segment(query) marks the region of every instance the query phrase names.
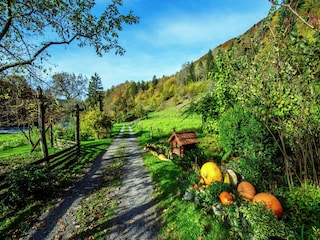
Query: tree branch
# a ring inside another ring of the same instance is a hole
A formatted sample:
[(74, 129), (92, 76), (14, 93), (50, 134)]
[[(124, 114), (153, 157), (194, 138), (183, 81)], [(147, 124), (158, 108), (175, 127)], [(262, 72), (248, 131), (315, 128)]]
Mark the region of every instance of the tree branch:
[[(10, 68), (12, 68), (14, 67), (28, 65), (35, 61), (38, 56), (48, 48), (53, 45), (58, 45), (69, 44), (76, 39), (76, 38), (80, 36), (77, 34), (67, 41), (60, 41), (56, 42), (52, 41), (44, 44), (39, 50), (35, 52), (33, 56), (26, 60), (22, 60), (15, 62), (14, 63), (5, 65), (0, 67), (0, 72), (2, 72)], [(3, 47), (2, 45), (1, 47)]]
[(300, 15), (299, 14), (299, 13), (292, 8), (290, 4), (286, 4), (280, 3), (282, 4), (277, 3), (277, 1), (271, 0), (269, 0), (273, 5), (287, 8), (290, 11), (303, 23), (315, 31), (319, 33), (320, 33), (320, 30), (318, 29), (314, 26), (309, 23)]
[(11, 6), (10, 7), (11, 3), (11, 0), (9, 0), (8, 3), (8, 18), (5, 25), (0, 34), (0, 42), (8, 31), (12, 23), (12, 19), (13, 19), (12, 15)]

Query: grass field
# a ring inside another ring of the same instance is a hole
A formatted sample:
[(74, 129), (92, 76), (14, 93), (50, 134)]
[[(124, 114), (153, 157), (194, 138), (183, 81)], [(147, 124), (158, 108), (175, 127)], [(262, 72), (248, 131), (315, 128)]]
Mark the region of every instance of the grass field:
[[(144, 138), (144, 140), (140, 140), (143, 142), (147, 141), (149, 143), (160, 141), (163, 144), (168, 144), (167, 141), (174, 129), (177, 131), (188, 130), (192, 130), (196, 131), (198, 135), (201, 135), (201, 129), (200, 131), (201, 123), (201, 118), (199, 115), (185, 116), (181, 110), (173, 109), (168, 110), (164, 110), (159, 112), (153, 112), (149, 114), (148, 119), (138, 120), (134, 122), (134, 127), (136, 130), (138, 138)], [(152, 134), (152, 140), (150, 138)]]
[[(204, 216), (204, 213), (196, 209), (195, 205), (187, 201), (183, 200), (183, 196), (187, 188), (198, 181), (198, 177), (193, 170), (189, 171), (185, 171), (170, 161), (163, 161), (148, 153), (144, 155), (145, 163), (150, 173), (156, 188), (154, 196), (158, 203), (158, 209), (161, 214), (162, 227), (158, 237), (161, 239), (202, 239), (205, 235), (209, 239), (225, 239), (226, 234), (221, 226), (215, 223), (213, 218), (209, 216)], [(186, 130), (195, 130), (198, 136), (202, 137), (201, 126), (201, 118), (197, 115), (190, 116), (187, 118), (178, 110), (166, 110), (149, 114), (149, 118), (135, 123), (134, 127), (140, 145), (144, 145), (151, 142), (157, 144), (168, 145), (167, 141), (171, 134), (174, 127), (177, 131)], [(150, 139), (150, 127), (152, 127), (153, 133), (153, 139)]]
[[(19, 238), (23, 232), (29, 229), (40, 214), (54, 204), (68, 186), (75, 180), (79, 178), (83, 172), (96, 158), (100, 153), (104, 151), (111, 142), (113, 137), (118, 135), (121, 125), (114, 125), (112, 137), (104, 139), (92, 141), (81, 142), (81, 152), (76, 165), (71, 168), (60, 170), (56, 174), (55, 186), (57, 186), (54, 193), (49, 199), (35, 200), (30, 199), (30, 203), (22, 207), (20, 206), (10, 206), (6, 203), (4, 198), (0, 198), (0, 239), (19, 239)], [(19, 153), (23, 155), (21, 151), (17, 151), (18, 153), (13, 154), (10, 158), (16, 157), (17, 164), (22, 164), (27, 161), (22, 157), (17, 157)], [(10, 137), (19, 138), (19, 136), (8, 136), (2, 138), (10, 141)], [(4, 194), (5, 189), (0, 192), (0, 194)], [(16, 151), (11, 148), (12, 153)], [(3, 152), (0, 151), (0, 157)], [(18, 193), (25, 194), (22, 192), (16, 192)], [(20, 158), (22, 162), (18, 162)], [(16, 187), (14, 185), (10, 187)], [(23, 192), (23, 189), (19, 190)]]
[[(31, 152), (32, 147), (22, 133), (16, 133), (12, 134), (0, 134), (0, 173), (4, 173), (22, 165), (24, 165), (39, 159), (43, 157), (40, 145), (37, 146), (33, 152)], [(53, 154), (61, 149), (56, 148), (52, 148), (49, 146), (48, 148), (49, 154)], [(35, 143), (39, 136), (35, 135), (32, 138)]]

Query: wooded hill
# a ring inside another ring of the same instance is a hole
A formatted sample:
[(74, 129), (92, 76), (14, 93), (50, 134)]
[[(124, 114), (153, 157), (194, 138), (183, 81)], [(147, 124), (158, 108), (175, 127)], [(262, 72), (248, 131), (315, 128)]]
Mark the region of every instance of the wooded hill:
[[(189, 103), (189, 112), (195, 112), (202, 115), (205, 128), (210, 129), (207, 133), (220, 135), (220, 143), (226, 153), (225, 158), (248, 154), (241, 150), (237, 137), (242, 138), (243, 134), (248, 136), (253, 133), (242, 133), (238, 136), (228, 134), (228, 144), (223, 137), (224, 130), (247, 124), (251, 116), (261, 124), (270, 136), (283, 158), (280, 164), (286, 175), (289, 185), (293, 185), (295, 176), (300, 183), (311, 180), (315, 184), (320, 185), (320, 93), (320, 83), (319, 79), (320, 71), (320, 2), (309, 0), (296, 0), (292, 1), (284, 1), (280, 4), (272, 0), (273, 5), (267, 18), (256, 24), (244, 34), (222, 44), (197, 60), (183, 65), (182, 69), (172, 76), (154, 77), (151, 81), (143, 82), (127, 82), (106, 91), (104, 109), (107, 114), (121, 121), (128, 120), (145, 116), (146, 112), (176, 106), (181, 103)], [(256, 157), (266, 157), (269, 153), (264, 152), (256, 149)], [(225, 125), (221, 124), (221, 119), (225, 119)]]
[[(299, 34), (295, 36), (302, 41), (307, 41), (311, 44), (318, 40), (313, 35), (318, 30), (313, 30), (306, 24), (300, 21), (299, 18), (286, 7), (282, 7), (276, 13), (271, 10), (271, 14), (275, 13), (273, 18), (262, 20), (242, 35), (234, 38), (220, 45), (195, 61), (182, 64), (182, 68), (172, 75), (158, 78), (155, 75), (152, 80), (135, 82), (129, 80), (106, 91), (105, 102), (105, 110), (118, 119), (123, 120), (127, 114), (130, 118), (133, 114), (140, 118), (142, 109), (147, 111), (176, 105), (187, 99), (206, 94), (208, 91), (207, 85), (212, 85), (213, 75), (216, 69), (214, 61), (219, 59), (219, 53), (228, 53), (230, 59), (234, 61), (241, 57), (241, 61), (255, 58), (260, 54), (267, 58), (266, 54), (271, 54), (275, 47), (281, 47), (289, 44), (293, 37), (293, 34)], [(292, 5), (298, 15), (307, 21), (317, 29), (319, 25), (319, 10), (318, 1), (295, 1)], [(282, 27), (285, 29), (279, 36), (278, 29)], [(301, 48), (300, 50), (302, 55), (306, 55)], [(275, 45), (275, 41), (278, 41), (277, 45)], [(237, 70), (233, 67), (232, 71)], [(225, 62), (222, 64), (229, 64)], [(269, 63), (267, 61), (264, 65)], [(281, 45), (279, 41), (282, 41)]]

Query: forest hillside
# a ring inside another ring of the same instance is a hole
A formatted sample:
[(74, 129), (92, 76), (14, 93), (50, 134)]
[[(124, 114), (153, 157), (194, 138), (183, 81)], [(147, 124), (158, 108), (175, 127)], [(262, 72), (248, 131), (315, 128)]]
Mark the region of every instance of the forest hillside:
[[(134, 82), (130, 81), (106, 90), (104, 98), (104, 111), (110, 116), (121, 121), (128, 121), (146, 116), (149, 111), (153, 111), (180, 106), (187, 106), (187, 112), (196, 112), (202, 116), (205, 134), (219, 134), (220, 144), (225, 152), (224, 159), (245, 154), (242, 149), (237, 149), (240, 145), (249, 144), (236, 139), (244, 134), (248, 136), (255, 133), (242, 132), (232, 133), (234, 138), (225, 136), (235, 124), (240, 127), (250, 121), (258, 121), (256, 132), (262, 127), (271, 138), (266, 142), (260, 142), (265, 146), (269, 144), (277, 147), (283, 159), (280, 164), (287, 177), (290, 186), (295, 184), (294, 176), (301, 183), (309, 180), (319, 185), (320, 148), (320, 84), (319, 80), (320, 68), (320, 1), (296, 0), (279, 4), (275, 1), (266, 19), (256, 24), (242, 35), (227, 41), (193, 62), (189, 62), (183, 65), (181, 69), (171, 76), (155, 77), (149, 81)], [(271, 157), (275, 151), (267, 148), (267, 152), (259, 151), (255, 153), (259, 156)]]

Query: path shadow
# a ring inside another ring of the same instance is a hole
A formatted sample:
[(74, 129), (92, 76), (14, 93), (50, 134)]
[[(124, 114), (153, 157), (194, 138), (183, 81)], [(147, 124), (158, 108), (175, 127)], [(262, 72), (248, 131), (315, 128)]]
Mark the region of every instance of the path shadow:
[[(62, 200), (53, 208), (49, 212), (43, 219), (40, 219), (40, 226), (43, 227), (38, 227), (36, 231), (26, 238), (32, 240), (46, 239), (54, 228), (55, 228), (59, 221), (67, 212), (73, 204), (79, 204), (82, 199), (89, 195), (92, 191), (98, 187), (101, 182), (103, 169), (107, 165), (106, 162), (119, 157), (114, 156), (107, 158), (103, 158), (108, 149), (106, 149), (96, 158), (88, 172), (86, 172), (82, 178), (76, 182), (75, 182), (73, 186), (63, 194)], [(120, 131), (119, 135), (114, 141), (122, 137), (122, 131)]]
[[(72, 240), (79, 239), (86, 239), (92, 236), (97, 232), (101, 232), (101, 230), (109, 229), (104, 236), (98, 236), (104, 239), (115, 239), (115, 236), (120, 236), (125, 232), (129, 231), (130, 228), (134, 228), (135, 238), (133, 239), (154, 239), (156, 238), (159, 227), (157, 223), (156, 215), (154, 214), (143, 215), (143, 217), (135, 220), (136, 217), (144, 213), (149, 209), (154, 207), (156, 205), (156, 201), (152, 200), (144, 204), (134, 208), (124, 213), (114, 217), (94, 227), (94, 228), (83, 231), (76, 235), (71, 238)], [(153, 230), (148, 232), (146, 236), (146, 229)]]

